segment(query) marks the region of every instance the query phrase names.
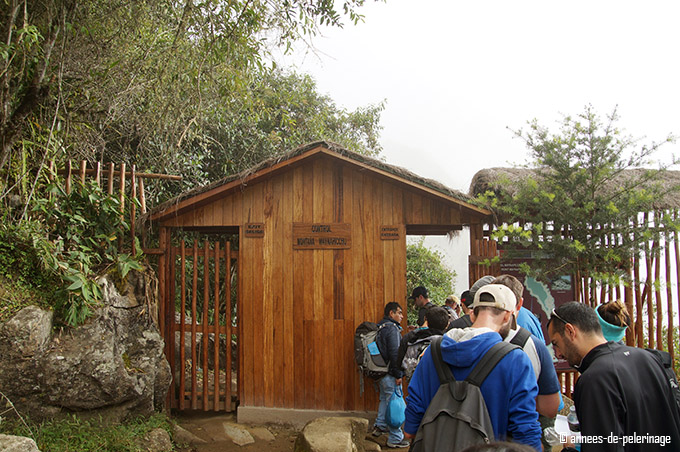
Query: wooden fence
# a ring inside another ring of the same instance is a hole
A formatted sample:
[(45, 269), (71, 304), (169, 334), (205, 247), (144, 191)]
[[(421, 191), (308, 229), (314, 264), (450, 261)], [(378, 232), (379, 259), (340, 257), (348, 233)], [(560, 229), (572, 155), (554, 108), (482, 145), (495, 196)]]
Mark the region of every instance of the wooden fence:
[[(120, 204), (121, 215), (125, 214), (125, 196), (128, 192), (128, 199), (138, 200), (142, 215), (147, 212), (145, 184), (145, 179), (161, 179), (178, 181), (182, 179), (182, 176), (152, 173), (138, 173), (135, 164), (131, 165), (128, 172), (126, 163), (121, 163), (117, 165), (110, 163), (104, 165), (99, 162), (95, 163), (92, 168), (88, 168), (88, 162), (83, 160), (78, 167), (73, 167), (71, 161), (67, 161), (64, 169), (55, 172), (64, 177), (64, 186), (66, 193), (70, 193), (74, 177), (84, 184), (88, 177), (92, 178), (98, 187), (106, 187), (106, 192), (111, 196), (117, 196)], [(130, 230), (129, 234), (133, 242), (136, 235), (136, 211), (137, 207), (135, 202), (131, 202), (129, 217)], [(54, 174), (54, 162), (50, 162), (50, 173)], [(144, 231), (142, 228), (142, 246), (145, 247), (145, 238)], [(137, 252), (133, 245), (132, 250), (133, 255)], [(152, 249), (150, 254), (156, 254)]]

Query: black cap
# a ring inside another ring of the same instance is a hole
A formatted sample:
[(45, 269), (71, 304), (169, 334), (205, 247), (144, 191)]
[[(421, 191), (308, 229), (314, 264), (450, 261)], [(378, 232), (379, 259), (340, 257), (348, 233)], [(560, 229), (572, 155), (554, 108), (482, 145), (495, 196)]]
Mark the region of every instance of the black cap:
[(427, 289), (423, 286), (419, 286), (415, 288), (414, 288), (410, 297), (407, 298), (410, 300), (414, 300), (419, 296), (423, 295), (422, 296), (426, 298), (429, 298)]
[(473, 302), (475, 298), (471, 295), (469, 290), (466, 290), (461, 294), (460, 299), (463, 304), (467, 307), (469, 308), (470, 306)]

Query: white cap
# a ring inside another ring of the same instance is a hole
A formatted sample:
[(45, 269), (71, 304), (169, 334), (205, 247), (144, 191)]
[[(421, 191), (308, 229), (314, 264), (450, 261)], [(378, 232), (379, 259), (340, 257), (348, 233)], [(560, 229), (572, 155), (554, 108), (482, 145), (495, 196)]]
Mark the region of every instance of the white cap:
[[(516, 298), (514, 293), (507, 286), (499, 284), (487, 284), (479, 289), (475, 294), (473, 304), (472, 302), (471, 309), (480, 306), (486, 306), (499, 308), (507, 311), (514, 312), (516, 307)], [(480, 299), (481, 294), (490, 294), (494, 301), (488, 300), (481, 301)]]

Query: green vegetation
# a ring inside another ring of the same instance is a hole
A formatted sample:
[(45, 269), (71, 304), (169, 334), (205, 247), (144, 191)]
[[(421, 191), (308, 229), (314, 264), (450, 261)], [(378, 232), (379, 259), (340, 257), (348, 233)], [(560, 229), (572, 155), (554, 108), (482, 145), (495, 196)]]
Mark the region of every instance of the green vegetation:
[(142, 452), (146, 450), (143, 439), (146, 434), (156, 428), (162, 428), (171, 433), (171, 421), (163, 414), (156, 414), (147, 418), (141, 418), (120, 424), (113, 424), (100, 420), (84, 420), (76, 416), (58, 420), (51, 420), (36, 424), (28, 421), (24, 424), (21, 420), (13, 418), (9, 419), (0, 419), (0, 432), (5, 434), (30, 437), (35, 440), (39, 449), (46, 452)]
[[(623, 134), (616, 126), (616, 110), (604, 121), (589, 107), (575, 117), (565, 116), (559, 133), (554, 134), (534, 120), (527, 131), (519, 130), (514, 133), (526, 143), (533, 159), (528, 165), (534, 171), (521, 180), (500, 180), (497, 188), (478, 197), (480, 204), (494, 211), (502, 224), (497, 227), (492, 236), (503, 243), (504, 257), (510, 259), (529, 249), (542, 254), (546, 258), (533, 261), (531, 268), (524, 264), (522, 271), (544, 281), (564, 274), (579, 275), (600, 283), (617, 285), (630, 279), (628, 271), (631, 258), (661, 234), (662, 230), (649, 222), (640, 221), (639, 213), (652, 211), (661, 199), (671, 193), (677, 193), (679, 187), (672, 183), (664, 183), (664, 172), (674, 161), (655, 170), (643, 168), (651, 165), (650, 156), (663, 144), (673, 141), (673, 137), (637, 148), (640, 141)], [(678, 229), (672, 218), (663, 217), (663, 224), (670, 232)]]
[[(424, 237), (415, 243), (407, 244), (407, 251), (406, 255), (407, 261), (407, 292), (409, 296), (414, 288), (422, 285), (428, 289), (431, 301), (439, 305), (443, 305), (445, 298), (454, 291), (453, 282), (456, 275), (454, 271), (449, 269), (443, 262), (444, 256), (440, 252), (429, 249), (424, 246)], [(415, 325), (417, 320), (418, 314), (412, 302), (408, 307), (408, 324)]]

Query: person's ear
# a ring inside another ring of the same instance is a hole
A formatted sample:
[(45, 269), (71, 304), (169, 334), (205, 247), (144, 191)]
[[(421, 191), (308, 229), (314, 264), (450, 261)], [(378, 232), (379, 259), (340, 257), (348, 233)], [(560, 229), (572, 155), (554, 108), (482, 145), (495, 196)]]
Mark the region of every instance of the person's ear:
[(564, 335), (566, 335), (569, 339), (573, 341), (576, 338), (577, 334), (577, 329), (571, 323), (567, 323), (566, 325), (565, 323)]
[(470, 310), (469, 315), (471, 322), (473, 323), (475, 322), (477, 317), (476, 316), (474, 313), (474, 310)]
[(519, 311), (523, 305), (523, 297), (520, 297), (520, 298), (516, 305), (516, 311), (519, 312)]

